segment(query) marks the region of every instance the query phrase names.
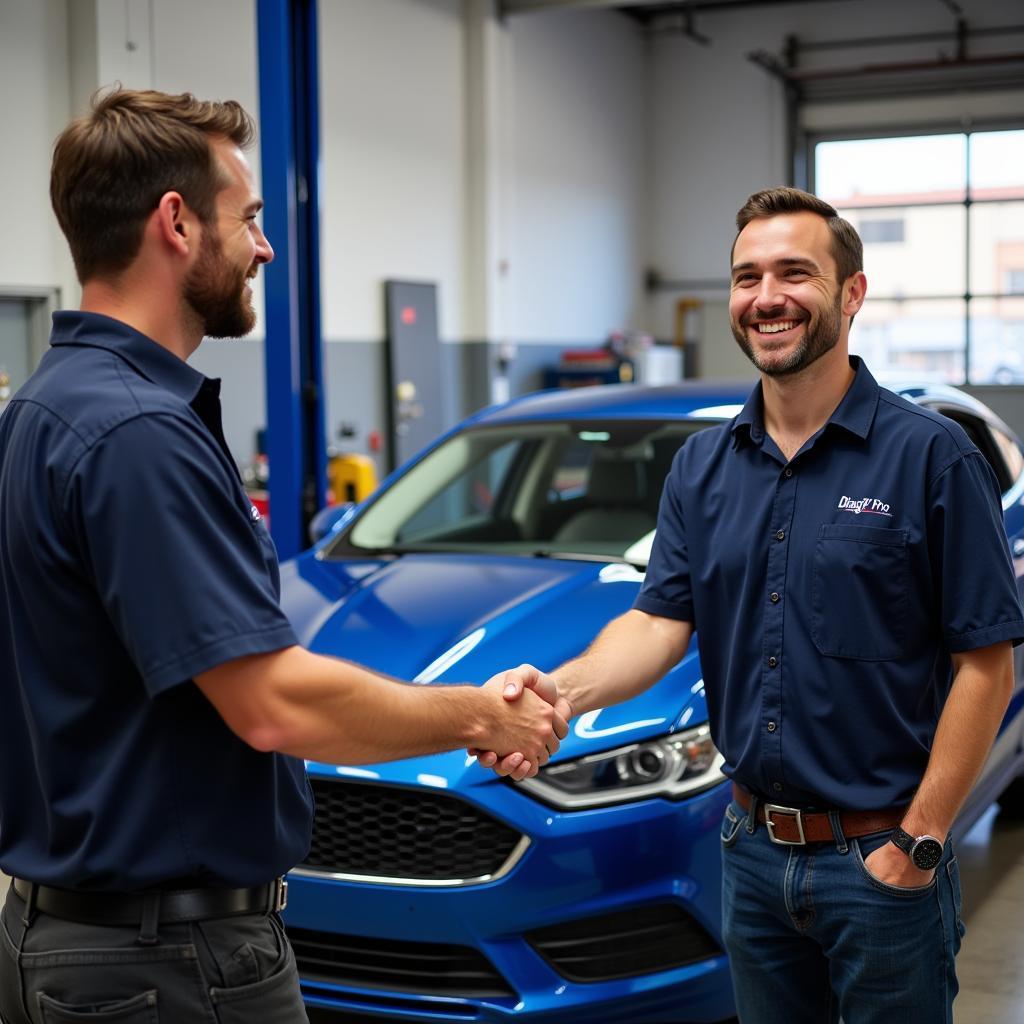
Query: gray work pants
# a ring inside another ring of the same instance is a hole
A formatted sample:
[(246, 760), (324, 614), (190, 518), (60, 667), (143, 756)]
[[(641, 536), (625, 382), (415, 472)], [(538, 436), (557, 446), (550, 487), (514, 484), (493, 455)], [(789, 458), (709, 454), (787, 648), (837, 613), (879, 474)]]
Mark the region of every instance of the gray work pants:
[(252, 914), (159, 926), (159, 944), (139, 945), (139, 927), (103, 926), (70, 922), (37, 912), (26, 917), (26, 904), (11, 888), (0, 916), (0, 1020), (6, 1024), (69, 1024), (73, 1022), (145, 1024), (307, 1024), (293, 955), (278, 914)]

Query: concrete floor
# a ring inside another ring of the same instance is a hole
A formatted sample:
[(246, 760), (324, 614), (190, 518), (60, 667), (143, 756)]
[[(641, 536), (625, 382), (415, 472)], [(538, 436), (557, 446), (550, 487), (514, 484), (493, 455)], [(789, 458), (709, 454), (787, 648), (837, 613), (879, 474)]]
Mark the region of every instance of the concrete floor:
[[(1002, 821), (994, 805), (958, 846), (958, 852), (964, 896), (964, 916), (967, 932), (958, 961), (961, 992), (955, 1003), (955, 1024), (1024, 1024), (1024, 822)], [(8, 879), (0, 873), (0, 896), (6, 894)]]
[(964, 896), (964, 921), (968, 929), (957, 964), (961, 990), (955, 1004), (955, 1024), (1024, 1024), (1024, 853), (1024, 822), (1003, 821), (997, 814), (998, 808), (992, 807), (957, 848)]

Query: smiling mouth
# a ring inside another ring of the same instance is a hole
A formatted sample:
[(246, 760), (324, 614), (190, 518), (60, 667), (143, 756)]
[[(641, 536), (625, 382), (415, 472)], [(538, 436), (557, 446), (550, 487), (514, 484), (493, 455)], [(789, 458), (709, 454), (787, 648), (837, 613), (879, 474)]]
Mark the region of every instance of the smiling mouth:
[(764, 335), (774, 334), (790, 330), (798, 326), (801, 321), (797, 320), (781, 320), (783, 321), (760, 322), (753, 324), (759, 334)]

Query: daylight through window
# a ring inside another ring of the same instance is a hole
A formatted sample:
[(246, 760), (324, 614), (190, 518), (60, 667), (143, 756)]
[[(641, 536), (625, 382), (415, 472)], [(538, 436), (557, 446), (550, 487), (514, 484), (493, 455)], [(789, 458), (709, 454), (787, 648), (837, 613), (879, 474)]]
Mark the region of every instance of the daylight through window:
[(864, 242), (869, 301), (857, 317), (851, 333), (851, 350), (864, 356), (872, 368), (912, 372), (926, 378), (957, 383), (1024, 383), (1024, 130), (999, 131), (818, 142), (815, 147), (814, 190), (856, 226)]

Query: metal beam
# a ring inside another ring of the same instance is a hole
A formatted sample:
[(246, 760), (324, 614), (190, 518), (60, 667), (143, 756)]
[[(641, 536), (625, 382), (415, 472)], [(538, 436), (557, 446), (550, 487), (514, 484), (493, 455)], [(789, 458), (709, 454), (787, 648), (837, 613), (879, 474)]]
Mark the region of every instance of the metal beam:
[(502, 16), (552, 9), (579, 8), (621, 8), (633, 6), (651, 6), (651, 0), (501, 0), (500, 5)]
[(265, 231), (275, 250), (275, 259), (265, 270), (266, 323), (265, 365), (271, 532), (281, 559), (297, 554), (308, 542), (306, 533), (309, 520), (325, 504), (325, 450), (319, 301), (318, 168), (319, 156), (316, 0), (257, 0), (261, 160)]
[[(614, 9), (642, 23), (646, 24), (664, 15), (680, 14), (690, 16), (700, 13), (718, 12), (723, 10), (775, 5), (780, 0), (497, 0), (499, 13), (502, 18), (512, 15), (570, 9)], [(785, 0), (789, 3), (818, 3), (855, 2), (855, 0)]]

